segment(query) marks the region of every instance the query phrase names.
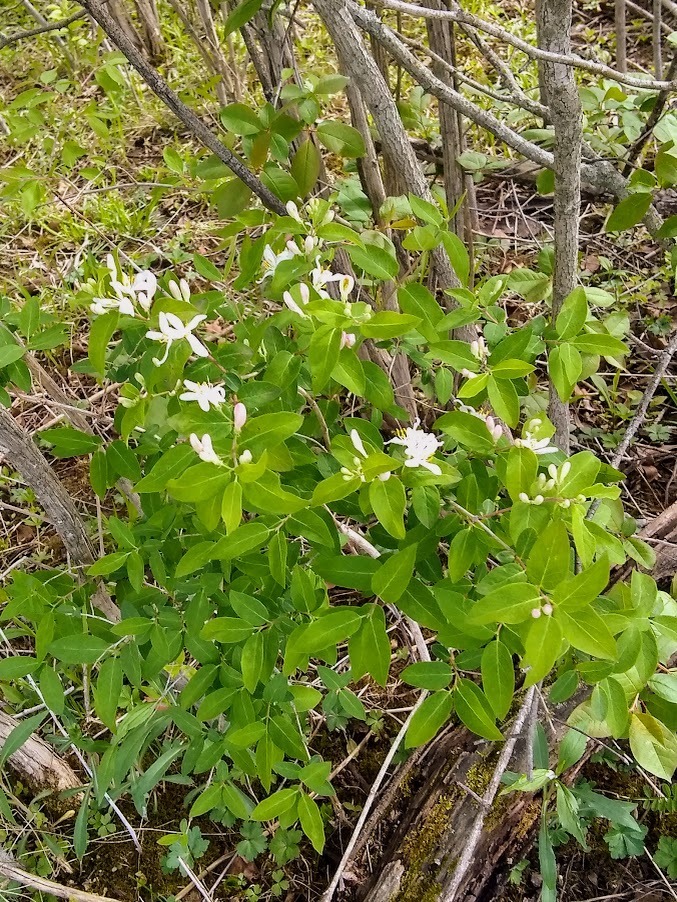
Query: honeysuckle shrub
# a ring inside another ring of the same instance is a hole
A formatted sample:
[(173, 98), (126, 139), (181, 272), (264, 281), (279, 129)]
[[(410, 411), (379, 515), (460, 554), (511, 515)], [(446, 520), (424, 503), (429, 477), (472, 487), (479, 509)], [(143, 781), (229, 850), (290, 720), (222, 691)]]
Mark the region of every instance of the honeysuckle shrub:
[[(101, 500), (124, 478), (138, 497), (104, 519), (107, 550), (81, 582), (68, 570), (13, 572), (1, 616), (8, 638), (30, 638), (34, 652), (0, 662), (0, 676), (12, 697), (43, 700), (94, 764), (94, 783), (82, 806), (127, 795), (144, 815), (150, 793), (165, 778), (186, 783), (188, 814), (239, 826), (252, 855), (268, 842), (255, 823), (272, 821), (270, 848), (282, 863), (297, 847), (297, 823), (319, 852), (324, 846), (332, 763), (315, 753), (309, 736), (321, 719), (331, 731), (372, 716), (354, 689), (364, 680), (387, 686), (394, 646), (388, 624), (405, 615), (428, 636), (431, 661), (413, 660), (397, 677), (428, 694), (411, 721), (405, 742), (410, 748), (428, 741), (453, 718), (484, 739), (499, 741), (517, 695), (538, 682), (553, 704), (589, 690), (571, 716), (572, 727), (593, 737), (627, 739), (638, 763), (650, 773), (669, 781), (677, 763), (677, 679), (666, 663), (677, 649), (677, 605), (640, 569), (610, 586), (610, 569), (631, 563), (650, 569), (653, 556), (622, 507), (619, 473), (586, 449), (567, 457), (553, 444), (554, 428), (546, 416), (548, 374), (563, 401), (604, 362), (615, 367), (626, 353), (615, 312), (600, 320), (595, 289), (577, 288), (552, 325), (541, 312), (524, 321), (507, 315), (508, 292), (547, 294), (549, 256), (543, 254), (542, 272), (492, 276), (469, 287), (470, 263), (444, 206), (412, 196), (388, 199), (384, 214), (415, 262), (403, 275), (391, 239), (370, 226), (356, 181), (347, 176), (329, 199), (300, 203), (317, 179), (319, 152), (308, 134), (290, 160), (290, 144), (307, 126), (326, 148), (350, 160), (363, 152), (360, 135), (342, 123), (318, 122), (320, 95), (345, 84), (335, 79), (287, 98), (300, 117), (234, 105), (221, 114), (249, 162), (261, 166), (269, 185), (288, 203), (286, 217), (267, 213), (211, 159), (196, 166), (222, 215), (233, 221), (221, 234), (230, 256), (224, 269), (195, 254), (189, 282), (163, 265), (136, 270), (121, 254), (98, 261), (74, 296), (74, 307), (91, 315), (88, 356), (76, 369), (120, 386), (111, 442), (61, 425), (40, 436), (55, 457), (90, 455), (91, 485)], [(62, 328), (29, 301), (3, 332), (0, 358), (5, 384), (31, 385), (13, 329), (38, 350), (41, 336)], [(417, 416), (398, 406), (389, 375), (366, 354), (366, 343), (408, 359), (414, 379)], [(431, 252), (440, 245), (448, 254), (462, 286), (437, 297), (427, 288)], [(83, 726), (80, 693), (85, 668), (95, 715), (111, 734), (95, 737)], [(103, 578), (121, 612), (117, 623), (98, 613), (94, 593)], [(473, 324), (478, 334), (470, 343), (453, 337), (453, 330)], [(164, 155), (170, 170), (183, 173), (183, 162), (171, 152)], [(353, 273), (340, 272), (337, 250), (347, 253)], [(85, 851), (81, 814), (78, 853)], [(36, 730), (46, 713), (26, 722)]]

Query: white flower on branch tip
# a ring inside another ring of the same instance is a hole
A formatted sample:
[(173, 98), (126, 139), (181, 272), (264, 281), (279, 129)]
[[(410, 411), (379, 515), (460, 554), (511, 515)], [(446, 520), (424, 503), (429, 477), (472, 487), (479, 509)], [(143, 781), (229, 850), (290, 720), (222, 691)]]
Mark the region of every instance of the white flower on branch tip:
[(303, 225), (303, 221), (302, 219), (297, 205), (293, 201), (289, 201), (286, 205), (286, 210), (288, 215), (298, 223)]
[(300, 298), (300, 304), (295, 301), (290, 291), (285, 291), (283, 294), (283, 300), (285, 304), (291, 311), (304, 318), (308, 318), (301, 305), (305, 306), (309, 302), (310, 296), (310, 291), (307, 285), (302, 283), (298, 285), (298, 290)]
[(182, 382), (187, 390), (178, 397), (183, 401), (195, 401), (204, 412), (210, 411), (210, 405), (217, 408), (225, 402), (225, 391), (222, 385), (213, 385), (209, 383), (197, 383), (187, 379)]
[(190, 436), (190, 443), (193, 449), (198, 455), (203, 462), (211, 463), (220, 466), (224, 463), (215, 452), (213, 448), (212, 440), (209, 434), (203, 434), (201, 441), (196, 434), (193, 432)]
[(320, 297), (324, 299), (329, 299), (330, 295), (326, 290), (326, 285), (333, 282), (339, 282), (346, 277), (342, 274), (333, 273), (329, 270), (324, 268), (320, 265), (319, 258), (316, 258), (316, 267), (312, 270), (310, 274), (313, 287)]
[(273, 277), (278, 265), (283, 262), (294, 258), (294, 256), (301, 255), (301, 251), (294, 242), (288, 240), (285, 250), (276, 254), (270, 245), (265, 246), (262, 259), (263, 274), (259, 282), (263, 282), (267, 277)]
[(366, 450), (361, 437), (356, 429), (352, 429), (349, 434), (352, 443), (354, 447), (362, 457), (367, 458), (368, 454)]
[(417, 418), (412, 426), (405, 429), (403, 435), (391, 439), (387, 444), (396, 444), (402, 446), (405, 452), (405, 466), (412, 468), (423, 467), (435, 475), (441, 475), (442, 471), (439, 466), (431, 461), (438, 448), (442, 446), (443, 442), (437, 439), (433, 434), (419, 428), (421, 420)]
[(185, 325), (178, 316), (172, 313), (160, 312), (159, 317), (159, 331), (150, 330), (146, 333), (146, 337), (154, 341), (160, 342), (166, 345), (165, 353), (161, 359), (153, 358), (153, 362), (157, 367), (166, 361), (172, 344), (182, 340), (188, 341), (192, 351), (197, 357), (209, 357), (209, 351), (192, 332), (198, 324), (207, 318), (205, 314), (199, 314), (195, 316)]
[(488, 355), (488, 350), (484, 339), (481, 335), (478, 339), (471, 341), (470, 346), (471, 353), (476, 359), (482, 362), (485, 361)]

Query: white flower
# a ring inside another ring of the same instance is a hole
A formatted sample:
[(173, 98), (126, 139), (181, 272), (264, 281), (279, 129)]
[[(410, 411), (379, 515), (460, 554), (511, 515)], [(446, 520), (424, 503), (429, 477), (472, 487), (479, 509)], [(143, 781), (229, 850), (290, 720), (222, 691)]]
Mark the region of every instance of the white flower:
[(233, 423), (235, 431), (239, 432), (245, 424), (247, 419), (247, 411), (246, 406), (241, 401), (234, 405), (233, 414)]
[(550, 438), (536, 439), (531, 432), (525, 431), (523, 439), (515, 439), (514, 445), (518, 447), (523, 447), (531, 450), (538, 455), (543, 455), (558, 452), (557, 447), (550, 444)]
[(212, 440), (209, 434), (203, 434), (201, 441), (195, 433), (190, 435), (190, 443), (193, 449), (202, 461), (218, 465), (222, 465), (222, 461), (215, 452), (213, 448)]
[(338, 280), (339, 282), (340, 296), (342, 301), (346, 302), (352, 293), (354, 286), (354, 281), (353, 276), (341, 274)]
[(168, 284), (168, 288), (170, 293), (176, 300), (188, 302), (190, 301), (190, 288), (187, 281), (182, 278), (178, 284), (172, 279)]
[(365, 448), (361, 437), (356, 429), (352, 429), (350, 433), (350, 438), (353, 445), (358, 452), (365, 458), (368, 456), (367, 452)]
[(216, 408), (225, 402), (225, 389), (220, 385), (212, 385), (209, 383), (197, 383), (190, 380), (184, 380), (184, 385), (187, 390), (179, 396), (180, 400), (185, 401), (195, 401), (204, 412), (208, 412), (211, 404)]
[(95, 297), (90, 307), (91, 311), (97, 315), (102, 315), (112, 310), (118, 310), (121, 314), (134, 317), (137, 312), (134, 305), (138, 303), (146, 313), (150, 308), (157, 286), (157, 280), (154, 274), (147, 270), (137, 273), (132, 282), (126, 273), (119, 272), (113, 256), (109, 254), (106, 259), (106, 264), (111, 276), (110, 284), (115, 297)]
[[(283, 300), (285, 304), (291, 311), (304, 318), (307, 318), (307, 315), (299, 304), (294, 299), (290, 291), (285, 291), (283, 294)], [(310, 296), (310, 292), (308, 286), (302, 283), (298, 287), (300, 298), (300, 303), (304, 306), (309, 302)]]
[(303, 222), (300, 215), (298, 207), (293, 201), (289, 201), (286, 205), (286, 210), (288, 215), (293, 219), (300, 224), (304, 223)]
[(161, 359), (153, 358), (153, 362), (157, 367), (166, 361), (172, 344), (177, 341), (184, 340), (188, 341), (192, 351), (198, 357), (209, 357), (209, 351), (192, 332), (198, 324), (207, 318), (205, 314), (199, 314), (193, 317), (185, 326), (180, 318), (172, 313), (160, 312), (159, 317), (159, 331), (149, 330), (146, 334), (146, 338), (166, 344), (166, 349), (164, 355)]
[(354, 333), (350, 333), (342, 332), (341, 340), (340, 344), (340, 348), (352, 348), (355, 344), (357, 339)]
[(419, 428), (420, 421), (417, 417), (413, 426), (406, 428), (403, 436), (391, 439), (387, 444), (397, 444), (404, 447), (406, 459), (405, 466), (413, 468), (418, 467), (423, 467), (435, 475), (441, 475), (441, 467), (430, 461), (437, 449), (442, 446), (443, 442), (437, 439), (434, 435)]
[(391, 475), (391, 474), (390, 470), (386, 472), (378, 475), (378, 477), (377, 477), (380, 481), (385, 482), (389, 479)]
[(157, 279), (152, 272), (147, 270), (137, 273), (132, 283), (131, 288), (136, 294), (137, 301), (147, 313), (150, 309), (154, 295), (157, 289)]
[(484, 338), (480, 336), (478, 339), (474, 340), (470, 343), (470, 349), (473, 356), (481, 362), (485, 361), (488, 355), (488, 350)]
[(501, 425), (494, 420), (491, 416), (487, 416), (485, 420), (487, 427), (491, 436), (494, 441), (498, 441), (501, 437), (503, 433)]
[(246, 449), (239, 457), (238, 460), (239, 464), (250, 464), (253, 459), (252, 454), (250, 450)]
[(292, 241), (288, 241), (285, 250), (277, 254), (272, 249), (270, 245), (266, 245), (263, 252), (262, 264), (264, 272), (259, 282), (263, 282), (267, 278), (273, 276), (278, 265), (284, 261), (293, 259), (294, 256), (302, 254), (300, 250)]
[(345, 277), (341, 274), (336, 274), (327, 269), (321, 267), (318, 256), (316, 260), (316, 267), (312, 270), (310, 274), (313, 287), (320, 297), (326, 299), (330, 298), (329, 294), (325, 289), (326, 285), (333, 282), (339, 282)]

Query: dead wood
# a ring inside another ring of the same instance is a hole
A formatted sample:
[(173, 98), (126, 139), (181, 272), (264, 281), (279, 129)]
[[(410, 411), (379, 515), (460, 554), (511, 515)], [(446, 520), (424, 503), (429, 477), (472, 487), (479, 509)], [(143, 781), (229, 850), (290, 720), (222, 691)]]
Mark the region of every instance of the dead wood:
[[(56, 791), (72, 790), (82, 785), (82, 782), (68, 764), (43, 740), (34, 734), (9, 758), (10, 765), (32, 787), (41, 789), (50, 788)], [(13, 729), (18, 726), (19, 721), (0, 711), (0, 748), (3, 746)]]
[(28, 873), (14, 863), (4, 852), (0, 860), (0, 875), (11, 881), (40, 892), (73, 902), (115, 902), (111, 897), (106, 897), (59, 884), (53, 881)]

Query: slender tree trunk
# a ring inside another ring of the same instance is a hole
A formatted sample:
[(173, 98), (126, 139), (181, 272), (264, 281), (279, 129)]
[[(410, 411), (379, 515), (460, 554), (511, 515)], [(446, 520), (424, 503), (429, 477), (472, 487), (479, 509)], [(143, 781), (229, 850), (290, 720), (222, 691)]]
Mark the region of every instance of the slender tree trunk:
[(654, 0), (653, 5), (653, 21), (652, 26), (653, 48), (654, 74), (655, 78), (659, 80), (663, 78), (662, 43), (662, 5), (661, 0)]
[(625, 0), (615, 0), (615, 6), (614, 10), (615, 14), (616, 52), (616, 68), (622, 73), (627, 73), (627, 44), (626, 21), (626, 7)]
[(144, 42), (152, 61), (157, 62), (163, 57), (164, 45), (156, 2), (156, 0), (135, 0), (135, 4), (144, 34)]
[[(553, 323), (565, 299), (576, 286), (578, 260), (582, 143), (582, 111), (573, 68), (548, 62), (543, 65), (543, 81), (541, 93), (549, 107), (555, 134), (554, 157), (555, 184), (554, 201), (554, 223), (555, 257), (552, 308)], [(540, 0), (538, 28), (540, 46), (551, 52), (568, 56), (571, 52), (570, 34), (572, 15), (572, 0)], [(566, 453), (570, 452), (568, 404), (562, 402), (551, 383), (549, 413), (556, 430), (556, 443)]]

